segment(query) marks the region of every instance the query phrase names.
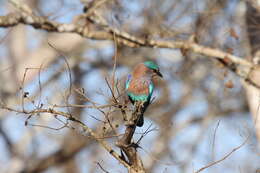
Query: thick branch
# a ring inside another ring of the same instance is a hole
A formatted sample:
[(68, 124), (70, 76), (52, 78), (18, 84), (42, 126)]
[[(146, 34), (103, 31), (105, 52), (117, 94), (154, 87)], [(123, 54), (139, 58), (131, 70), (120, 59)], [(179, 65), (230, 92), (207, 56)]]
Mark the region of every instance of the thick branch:
[(228, 53), (224, 52), (220, 50), (207, 47), (192, 42), (184, 41), (171, 41), (148, 39), (138, 38), (127, 33), (111, 27), (105, 28), (107, 30), (101, 31), (92, 31), (87, 28), (89, 27), (79, 25), (74, 23), (68, 24), (60, 23), (46, 19), (46, 18), (22, 12), (21, 13), (9, 14), (5, 16), (0, 16), (0, 27), (12, 27), (21, 23), (23, 24), (30, 25), (37, 29), (41, 29), (45, 30), (49, 32), (70, 33), (75, 33), (80, 35), (86, 38), (98, 40), (114, 40), (114, 33), (116, 36), (117, 42), (126, 45), (130, 47), (141, 47), (139, 46), (148, 47), (171, 48), (178, 48), (190, 50), (196, 53), (215, 58), (220, 58), (222, 59), (227, 58), (234, 63), (250, 67), (253, 64), (246, 60)]
[[(136, 123), (140, 117), (142, 115), (137, 113), (139, 112), (134, 111), (132, 114), (132, 116), (129, 122), (127, 122), (125, 132), (122, 138), (120, 138), (116, 145), (125, 153), (129, 162), (130, 167), (131, 166), (129, 170), (128, 168), (129, 173), (143, 173), (145, 172), (143, 164), (141, 158), (139, 157), (137, 152), (138, 144), (132, 142), (132, 139), (136, 129)], [(140, 116), (135, 116), (138, 115)]]
[[(34, 15), (30, 13), (21, 12), (19, 13), (15, 13), (9, 14), (5, 16), (0, 16), (0, 27), (12, 27), (21, 23), (23, 24), (30, 25), (37, 29), (41, 29), (45, 30), (49, 32), (70, 33), (75, 33), (80, 35), (86, 38), (98, 40), (112, 40), (116, 39), (117, 43), (120, 43), (130, 47), (148, 47), (169, 48), (173, 49), (177, 48), (182, 49), (189, 50), (199, 54), (203, 55), (208, 58), (220, 59), (226, 61), (235, 65), (237, 70), (230, 69), (229, 66), (225, 66), (233, 71), (239, 76), (244, 79), (250, 84), (254, 84), (256, 83), (247, 77), (253, 65), (252, 63), (244, 59), (222, 51), (217, 49), (206, 47), (190, 41), (169, 41), (163, 40), (145, 39), (136, 37), (129, 34), (125, 32), (120, 31), (117, 29), (110, 27), (103, 22), (104, 26), (104, 30), (100, 31), (95, 31), (89, 30), (87, 26), (81, 25), (74, 23), (68, 24), (60, 23), (46, 19), (46, 18)], [(99, 24), (100, 22), (95, 19), (94, 17), (90, 17), (92, 21)], [(258, 85), (254, 85), (255, 87), (260, 88)]]
[[(30, 25), (37, 29), (41, 29), (45, 30), (49, 32), (68, 33), (75, 33), (80, 35), (86, 38), (98, 40), (112, 40), (116, 39), (117, 43), (123, 44), (130, 47), (137, 47), (168, 48), (175, 49), (177, 48), (187, 50), (203, 55), (208, 58), (220, 59), (226, 61), (235, 65), (237, 70), (230, 69), (230, 66), (225, 66), (249, 83), (251, 85), (256, 83), (247, 77), (253, 65), (252, 63), (240, 57), (224, 52), (220, 50), (207, 47), (203, 46), (191, 41), (171, 41), (161, 40), (147, 39), (136, 37), (127, 33), (128, 32), (119, 31), (118, 29), (108, 26), (101, 16), (93, 14), (97, 16), (90, 16), (89, 18), (94, 24), (98, 24), (103, 26), (104, 30), (100, 31), (94, 30), (90, 30), (87, 26), (74, 23), (67, 24), (49, 20), (46, 18), (32, 14), (32, 12), (26, 12), (29, 10), (23, 10), (19, 13), (12, 13), (5, 16), (0, 16), (0, 27), (12, 27), (21, 23), (26, 25)], [(79, 16), (80, 19), (85, 16), (84, 14)], [(260, 86), (254, 85), (255, 87), (260, 88)]]

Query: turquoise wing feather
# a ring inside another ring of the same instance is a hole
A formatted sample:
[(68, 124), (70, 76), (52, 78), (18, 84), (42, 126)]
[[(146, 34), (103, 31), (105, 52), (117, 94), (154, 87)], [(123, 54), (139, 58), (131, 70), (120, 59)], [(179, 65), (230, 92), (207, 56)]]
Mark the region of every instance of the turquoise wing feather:
[(145, 95), (136, 95), (132, 93), (129, 92), (128, 94), (129, 98), (130, 96), (132, 100), (135, 101), (143, 101), (144, 102), (148, 100), (149, 98), (149, 96)]
[(131, 75), (129, 74), (127, 78), (125, 86), (126, 90), (129, 88), (130, 81), (131, 79)]
[(150, 81), (149, 88), (149, 97), (151, 97), (153, 93), (154, 88), (154, 84), (151, 82)]

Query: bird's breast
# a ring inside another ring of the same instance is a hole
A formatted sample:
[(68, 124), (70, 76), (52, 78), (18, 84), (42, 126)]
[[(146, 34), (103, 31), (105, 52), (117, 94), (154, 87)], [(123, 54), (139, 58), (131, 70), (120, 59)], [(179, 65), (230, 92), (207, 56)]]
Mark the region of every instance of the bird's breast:
[(136, 95), (144, 95), (148, 96), (149, 94), (149, 87), (150, 81), (143, 79), (132, 79), (129, 84), (129, 86), (127, 90), (129, 92)]

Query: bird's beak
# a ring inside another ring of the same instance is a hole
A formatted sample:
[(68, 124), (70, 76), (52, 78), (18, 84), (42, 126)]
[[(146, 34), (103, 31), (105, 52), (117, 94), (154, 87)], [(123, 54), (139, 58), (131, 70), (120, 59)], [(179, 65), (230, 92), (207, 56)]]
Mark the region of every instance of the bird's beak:
[(156, 71), (156, 74), (162, 78), (163, 78), (163, 75), (159, 72), (161, 71)]

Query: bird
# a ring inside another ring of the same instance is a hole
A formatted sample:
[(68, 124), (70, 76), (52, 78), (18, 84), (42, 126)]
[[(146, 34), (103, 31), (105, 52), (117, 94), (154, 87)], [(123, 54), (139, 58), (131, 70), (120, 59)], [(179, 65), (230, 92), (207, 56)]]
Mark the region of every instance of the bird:
[(136, 118), (137, 116), (136, 122), (134, 122), (138, 127), (142, 127), (144, 123), (144, 119), (143, 115), (147, 108), (150, 104), (151, 99), (154, 89), (154, 78), (157, 76), (163, 78), (163, 76), (160, 71), (159, 67), (155, 62), (151, 61), (146, 61), (141, 63), (140, 63), (135, 66), (131, 74), (128, 75), (125, 85), (126, 93), (130, 101), (134, 106), (135, 108), (134, 112), (136, 112)]

